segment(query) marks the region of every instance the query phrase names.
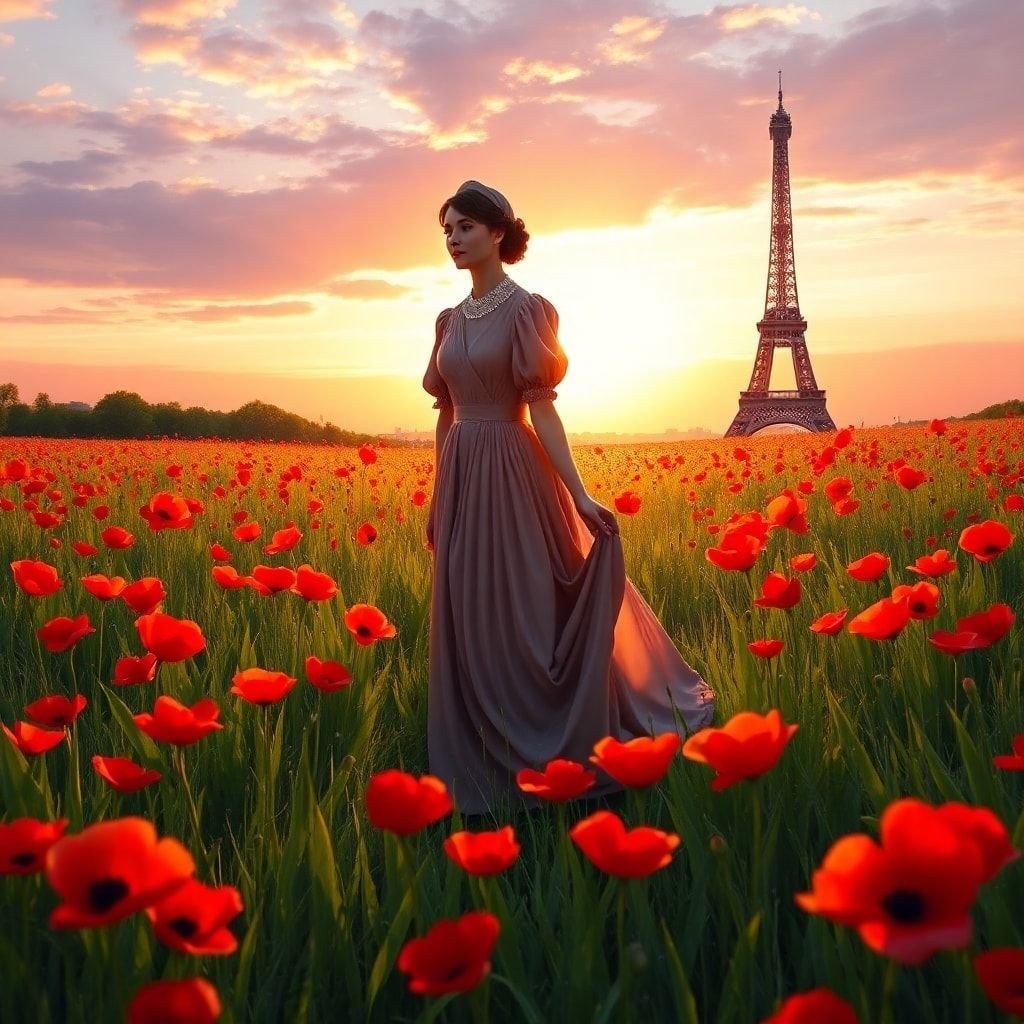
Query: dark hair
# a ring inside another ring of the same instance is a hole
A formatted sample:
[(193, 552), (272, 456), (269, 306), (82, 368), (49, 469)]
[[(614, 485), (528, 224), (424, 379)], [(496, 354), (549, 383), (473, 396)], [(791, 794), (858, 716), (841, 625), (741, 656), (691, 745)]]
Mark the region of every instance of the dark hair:
[(529, 235), (521, 218), (510, 220), (508, 216), (486, 196), (474, 190), (467, 190), (458, 193), (446, 200), (440, 208), (439, 221), (442, 225), (449, 206), (453, 206), (468, 217), (494, 230), (504, 230), (504, 235), (499, 245), (499, 257), (502, 263), (511, 264), (519, 262), (526, 252)]

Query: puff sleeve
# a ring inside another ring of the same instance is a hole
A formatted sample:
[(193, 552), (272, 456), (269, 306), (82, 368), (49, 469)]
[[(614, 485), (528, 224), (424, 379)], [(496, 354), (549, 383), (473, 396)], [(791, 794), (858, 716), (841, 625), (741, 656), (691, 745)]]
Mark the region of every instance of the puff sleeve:
[(432, 408), (439, 409), (452, 405), (447, 385), (440, 373), (437, 364), (437, 352), (449, 318), (455, 307), (445, 309), (438, 315), (435, 326), (435, 339), (428, 366), (422, 381), (423, 388), (436, 399)]
[(515, 313), (514, 334), (512, 353), (513, 380), (522, 400), (527, 403), (542, 399), (554, 399), (557, 395), (555, 388), (565, 376), (568, 366), (568, 359), (558, 339), (557, 333), (559, 318), (554, 305), (545, 298), (532, 292)]

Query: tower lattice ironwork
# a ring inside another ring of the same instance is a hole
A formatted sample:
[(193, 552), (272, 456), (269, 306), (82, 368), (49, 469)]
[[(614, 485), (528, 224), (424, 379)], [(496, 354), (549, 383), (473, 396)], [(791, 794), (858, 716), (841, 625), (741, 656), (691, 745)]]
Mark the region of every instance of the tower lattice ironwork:
[[(739, 409), (725, 436), (748, 436), (765, 427), (780, 424), (793, 424), (817, 431), (835, 430), (836, 426), (826, 409), (825, 391), (817, 386), (804, 337), (807, 325), (799, 310), (794, 254), (788, 148), (788, 141), (792, 133), (792, 120), (782, 104), (781, 69), (779, 75), (778, 106), (769, 119), (769, 132), (773, 145), (770, 249), (764, 316), (758, 323), (759, 341), (749, 385), (739, 396)], [(796, 384), (796, 390), (773, 390), (769, 388), (774, 352), (780, 348), (790, 348)]]

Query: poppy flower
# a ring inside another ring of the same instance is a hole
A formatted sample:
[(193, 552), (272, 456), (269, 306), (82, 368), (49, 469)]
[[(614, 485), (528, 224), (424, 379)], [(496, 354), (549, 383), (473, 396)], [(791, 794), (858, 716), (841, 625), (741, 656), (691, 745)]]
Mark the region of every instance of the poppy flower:
[(141, 615), (147, 614), (154, 611), (166, 596), (166, 591), (159, 577), (144, 577), (125, 587), (120, 594), (121, 600), (133, 611)]
[(966, 631), (953, 632), (941, 630), (936, 630), (928, 636), (928, 641), (938, 650), (950, 656), (955, 657), (968, 651), (986, 646), (984, 639), (979, 637), (977, 633)]
[(1009, 630), (1015, 620), (1015, 614), (1007, 603), (997, 603), (990, 606), (987, 610), (957, 619), (957, 632), (963, 631), (976, 633), (984, 642), (984, 646), (990, 645), (1003, 637)]
[(1000, 947), (977, 954), (972, 961), (976, 976), (980, 985), (988, 997), (999, 1010), (1017, 1017), (1024, 1017), (1024, 986), (1020, 983), (1024, 975), (1024, 948)]
[(815, 633), (832, 636), (838, 634), (841, 630), (848, 613), (848, 609), (844, 608), (838, 611), (825, 613), (817, 618), (810, 624), (809, 629)]
[(274, 554), (286, 552), (295, 547), (303, 537), (302, 531), (295, 527), (294, 522), (290, 522), (287, 526), (274, 532), (269, 543), (263, 546), (263, 552), (267, 554)]
[(972, 941), (971, 911), (981, 882), (992, 875), (992, 859), (982, 848), (973, 830), (945, 808), (934, 808), (913, 797), (892, 802), (880, 816), (880, 844), (864, 833), (849, 834), (833, 844), (812, 876), (812, 890), (794, 895), (795, 902), (804, 910), (856, 928), (863, 941), (875, 951), (908, 965), (919, 965), (939, 949), (962, 948)]
[(147, 504), (138, 509), (140, 514), (147, 521), (152, 532), (156, 532), (167, 529), (187, 529), (193, 525), (193, 517), (191, 509), (185, 499), (180, 495), (165, 491), (154, 495)]
[(151, 653), (141, 656), (125, 656), (118, 659), (115, 665), (115, 672), (112, 684), (117, 686), (139, 684), (155, 680), (158, 663), (157, 657)]
[(209, 547), (210, 555), (212, 558), (223, 561), (231, 560), (232, 555), (221, 543), (215, 543)]
[(42, 870), (46, 852), (64, 833), (69, 819), (61, 818), (53, 822), (47, 822), (29, 817), (20, 817), (6, 823), (0, 822), (0, 875), (28, 875)]
[(356, 603), (344, 613), (344, 622), (358, 644), (362, 646), (369, 646), (378, 640), (394, 637), (397, 633), (396, 627), (388, 621), (383, 612), (371, 604)]
[(192, 657), (206, 648), (206, 641), (201, 629), (196, 622), (186, 619), (179, 619), (164, 613), (155, 611), (137, 618), (134, 623), (144, 647), (161, 662), (180, 662)]
[(365, 522), (359, 526), (354, 535), (356, 542), (362, 546), (368, 546), (372, 544), (377, 540), (378, 532), (371, 523)]
[(79, 833), (62, 837), (47, 852), (45, 861), (46, 879), (63, 901), (50, 914), (50, 925), (55, 928), (77, 928), (107, 925), (151, 905), (185, 883), (196, 867), (190, 853), (178, 840), (168, 837), (158, 840), (154, 824), (140, 817), (127, 817), (93, 823)]
[(599, 810), (580, 821), (569, 830), (569, 836), (595, 866), (605, 873), (622, 878), (638, 878), (645, 877), (671, 863), (673, 851), (681, 845), (682, 839), (676, 834), (648, 826), (641, 826), (627, 830), (622, 819), (612, 811)]
[(789, 566), (793, 571), (804, 572), (814, 568), (817, 563), (817, 555), (813, 552), (807, 552), (794, 555), (789, 559)]
[(822, 489), (825, 495), (832, 504), (847, 497), (852, 491), (854, 486), (852, 480), (847, 477), (835, 477), (827, 482)]
[(365, 804), (368, 816), (373, 826), (401, 835), (409, 835), (418, 832), (428, 825), (451, 813), (454, 807), (450, 793), (442, 780), (428, 773), (418, 777), (397, 769), (387, 769), (372, 776), (366, 789)]
[(985, 563), (993, 560), (1010, 547), (1014, 536), (1003, 523), (990, 519), (965, 527), (961, 532), (958, 543), (961, 548), (971, 554), (980, 562)]
[(106, 547), (113, 550), (123, 550), (132, 546), (135, 541), (134, 535), (124, 528), (117, 526), (109, 526), (101, 532), (101, 539)]
[(578, 796), (590, 789), (596, 781), (597, 773), (578, 762), (567, 759), (553, 759), (548, 761), (543, 771), (528, 768), (517, 771), (516, 782), (521, 791), (552, 802), (565, 802)]
[(146, 769), (125, 757), (109, 757), (95, 755), (90, 759), (95, 773), (116, 790), (123, 793), (133, 793), (161, 779), (163, 773), (154, 769)]
[(859, 499), (853, 498), (844, 498), (837, 501), (832, 504), (833, 512), (839, 516), (846, 516), (851, 514), (859, 508), (861, 503)]
[(680, 736), (675, 731), (667, 731), (655, 737), (641, 736), (622, 742), (611, 736), (604, 737), (595, 744), (589, 760), (621, 784), (636, 788), (647, 787), (661, 780), (666, 773), (673, 758), (681, 746)]
[(614, 501), (615, 508), (617, 512), (628, 515), (635, 515), (640, 509), (642, 502), (641, 497), (630, 490), (626, 490), (615, 496)]
[(3, 725), (4, 732), (10, 741), (26, 756), (36, 756), (51, 750), (63, 741), (67, 735), (65, 728), (54, 730), (38, 727), (30, 723), (19, 720), (15, 722), (13, 730)]
[(262, 532), (262, 528), (258, 522), (248, 522), (238, 526), (232, 530), (232, 536), (237, 540), (241, 542), (250, 542), (258, 538)]
[(757, 536), (750, 534), (741, 534), (734, 537), (727, 547), (724, 540), (722, 546), (704, 549), (707, 560), (719, 568), (728, 571), (746, 571), (756, 562), (763, 548), (763, 543)]
[(296, 572), (289, 567), (285, 566), (277, 566), (255, 565), (251, 573), (251, 577), (266, 588), (272, 594), (280, 593), (291, 590), (296, 581)]
[(337, 595), (339, 591), (336, 582), (328, 573), (315, 571), (310, 564), (303, 564), (298, 567), (295, 574), (295, 581), (291, 589), (297, 594), (308, 601), (321, 601), (328, 600)]
[(251, 576), (241, 575), (233, 565), (216, 565), (211, 567), (211, 575), (215, 582), (224, 590), (235, 590), (242, 589), (250, 585)]
[(152, 713), (134, 714), (133, 719), (138, 727), (154, 740), (181, 746), (190, 745), (212, 732), (223, 728), (222, 724), (216, 721), (220, 714), (220, 709), (214, 701), (208, 698), (201, 699), (189, 708), (168, 695), (160, 695), (156, 699)]
[(38, 597), (50, 596), (64, 585), (55, 567), (42, 561), (27, 559), (10, 562), (15, 582), (27, 595)]
[(237, 672), (233, 677), (230, 692), (252, 703), (263, 706), (267, 706), (282, 699), (297, 683), (297, 679), (282, 672), (253, 667)]
[(212, 1024), (221, 1016), (222, 1008), (216, 988), (204, 978), (196, 977), (180, 980), (161, 980), (144, 984), (134, 995), (127, 1012), (127, 1024)]
[(859, 613), (848, 623), (847, 628), (850, 633), (864, 636), (873, 640), (895, 639), (910, 621), (910, 612), (906, 601), (889, 597), (881, 599)]
[(500, 931), (499, 918), (487, 911), (470, 911), (455, 919), (443, 918), (435, 923), (423, 937), (413, 938), (404, 944), (396, 961), (397, 968), (409, 976), (408, 989), (421, 995), (437, 995), (470, 990), (479, 984), (491, 970), (490, 959)]
[(902, 465), (895, 472), (894, 477), (897, 483), (902, 487), (908, 490), (913, 490), (927, 479), (927, 474), (922, 471), (908, 465)]
[(993, 759), (993, 763), (998, 767), (1005, 770), (1009, 770), (1024, 771), (1024, 733), (1015, 736), (1012, 742), (1013, 754), (996, 755)]
[(73, 646), (86, 635), (95, 632), (95, 628), (90, 625), (88, 615), (83, 613), (73, 619), (66, 616), (58, 616), (51, 619), (42, 626), (36, 629), (36, 634), (49, 652), (54, 653), (63, 652)]
[(339, 662), (331, 660), (323, 660), (311, 655), (306, 658), (305, 666), (308, 682), (322, 692), (335, 692), (348, 686), (353, 682), (353, 677), (347, 668)]
[(769, 638), (765, 638), (749, 642), (746, 645), (747, 649), (757, 657), (765, 659), (769, 659), (780, 653), (784, 646), (784, 641), (780, 639)]
[(956, 570), (956, 561), (949, 558), (948, 549), (940, 548), (930, 554), (926, 554), (918, 557), (913, 565), (905, 567), (910, 571), (918, 574), (938, 578)]
[(880, 578), (890, 565), (888, 556), (879, 552), (872, 552), (850, 563), (846, 568), (847, 575), (861, 582), (872, 582)]
[(720, 791), (746, 779), (756, 778), (773, 768), (799, 726), (795, 724), (785, 724), (778, 709), (771, 709), (765, 716), (751, 711), (741, 711), (734, 715), (721, 728), (707, 727), (688, 737), (682, 749), (683, 756), (697, 762), (710, 765), (717, 772), (710, 785), (711, 791)]
[(830, 1024), (860, 1024), (852, 1006), (827, 988), (820, 987), (787, 998), (777, 1011), (769, 1017), (762, 1019), (761, 1024)]
[(928, 620), (938, 615), (940, 594), (939, 588), (925, 579), (913, 585), (899, 584), (892, 590), (892, 597), (896, 600), (906, 600), (911, 619), (922, 620)]
[(190, 879), (163, 898), (146, 908), (145, 912), (153, 926), (157, 938), (170, 948), (192, 955), (227, 955), (236, 951), (238, 944), (236, 937), (227, 927), (228, 923), (245, 908), (239, 891), (231, 885), (207, 886), (194, 878)]
[(451, 860), (470, 874), (479, 875), (492, 875), (505, 870), (517, 859), (521, 848), (515, 837), (513, 826), (507, 825), (500, 829), (474, 833), (466, 831), (457, 831), (443, 841), (443, 850)]
[(81, 582), (86, 590), (93, 596), (104, 602), (112, 600), (120, 596), (126, 585), (126, 580), (121, 576), (109, 577), (99, 573), (81, 578)]
[(975, 842), (982, 856), (981, 883), (989, 882), (1004, 867), (1020, 857), (1020, 852), (1013, 847), (1008, 830), (998, 816), (988, 807), (970, 805), (950, 800), (937, 807), (937, 814), (949, 825)]
[(754, 604), (760, 607), (789, 609), (799, 602), (801, 595), (801, 584), (799, 578), (795, 577), (788, 579), (781, 573), (775, 572), (770, 572), (762, 583), (761, 596), (754, 599)]
[(59, 728), (73, 723), (89, 702), (84, 695), (77, 694), (72, 698), (68, 698), (62, 695), (47, 695), (25, 706), (24, 710), (27, 716), (45, 726), (52, 728)]
[(806, 518), (807, 501), (791, 488), (787, 488), (778, 496), (770, 501), (765, 511), (765, 519), (773, 525), (787, 529), (798, 534), (806, 533), (810, 527)]

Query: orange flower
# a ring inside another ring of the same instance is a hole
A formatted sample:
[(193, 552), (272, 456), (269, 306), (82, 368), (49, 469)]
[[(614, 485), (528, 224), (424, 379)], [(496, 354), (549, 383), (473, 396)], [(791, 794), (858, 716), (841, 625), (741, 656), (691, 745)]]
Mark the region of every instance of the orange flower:
[(516, 841), (513, 826), (507, 825), (500, 829), (475, 833), (464, 831), (457, 831), (443, 841), (443, 850), (452, 861), (469, 873), (477, 875), (493, 875), (505, 870), (517, 859), (521, 849), (520, 844)]
[(297, 683), (297, 679), (282, 672), (253, 667), (237, 672), (233, 677), (230, 692), (252, 703), (262, 706), (267, 706), (282, 699)]
[(919, 556), (913, 565), (905, 567), (910, 571), (918, 574), (937, 578), (956, 570), (956, 561), (949, 558), (949, 553), (947, 549), (939, 548), (932, 553)]
[(296, 569), (295, 580), (292, 590), (307, 601), (321, 601), (328, 600), (337, 595), (339, 591), (336, 582), (328, 573), (315, 571), (310, 564), (303, 564)]
[(1024, 1018), (1024, 989), (1021, 985), (1021, 979), (1024, 975), (1024, 948), (1000, 947), (977, 954), (973, 960), (974, 969), (979, 983), (988, 997), (999, 1010), (1020, 1018)]
[(499, 918), (487, 911), (470, 911), (455, 919), (444, 918), (436, 922), (423, 937), (410, 939), (402, 948), (396, 962), (397, 969), (410, 976), (408, 990), (421, 995), (438, 995), (469, 990), (478, 985), (491, 970), (490, 959), (500, 931)]
[(180, 980), (164, 980), (152, 982), (142, 986), (136, 993), (128, 1007), (127, 1024), (211, 1024), (221, 1016), (222, 1008), (216, 988), (206, 979), (197, 977)]
[(434, 775), (424, 774), (418, 778), (399, 769), (387, 769), (372, 776), (366, 789), (365, 802), (368, 817), (374, 826), (403, 836), (418, 832), (428, 825), (451, 813), (454, 805), (445, 783)]
[(88, 592), (102, 601), (109, 601), (119, 597), (126, 584), (126, 580), (121, 576), (109, 577), (102, 574), (95, 574), (81, 578), (81, 582)]
[(819, 987), (804, 993), (793, 995), (786, 999), (777, 1012), (762, 1020), (761, 1024), (842, 1024), (859, 1024), (857, 1016), (852, 1006), (827, 988)]
[(846, 569), (848, 575), (861, 582), (872, 582), (880, 578), (885, 572), (889, 566), (889, 558), (884, 554), (877, 552), (872, 552), (849, 564)]
[(339, 662), (330, 660), (322, 661), (315, 656), (311, 655), (306, 658), (305, 664), (307, 679), (312, 685), (322, 692), (334, 692), (350, 685), (353, 681), (353, 677), (347, 668)]
[(679, 835), (648, 826), (641, 826), (627, 830), (621, 818), (611, 811), (599, 810), (580, 821), (569, 830), (569, 836), (593, 864), (603, 872), (622, 878), (638, 878), (645, 877), (671, 863), (673, 851), (681, 845), (682, 841)]
[(817, 618), (809, 626), (810, 630), (816, 633), (826, 635), (835, 635), (839, 633), (846, 618), (848, 613), (848, 609), (844, 608), (838, 611), (825, 613)]
[(906, 600), (911, 619), (928, 620), (938, 615), (940, 594), (938, 587), (927, 581), (923, 580), (912, 585), (899, 584), (894, 588), (891, 595), (894, 600)]
[(1015, 620), (1015, 615), (1009, 605), (1004, 603), (997, 603), (990, 606), (987, 610), (957, 619), (957, 632), (975, 632), (984, 642), (983, 646), (987, 646), (1002, 638), (1009, 630)]
[(156, 675), (158, 660), (154, 654), (148, 653), (142, 656), (126, 656), (119, 658), (115, 665), (115, 674), (112, 684), (118, 686), (144, 683), (153, 681)]
[(187, 707), (168, 695), (160, 695), (156, 699), (152, 713), (134, 714), (133, 719), (138, 727), (157, 742), (167, 742), (179, 746), (190, 745), (212, 732), (223, 728), (222, 724), (216, 721), (220, 714), (220, 709), (212, 699), (204, 698)]
[(989, 519), (982, 522), (965, 527), (959, 536), (959, 546), (983, 563), (992, 561), (1010, 547), (1014, 536), (1003, 523)]
[(787, 579), (782, 573), (770, 572), (762, 583), (761, 596), (754, 599), (754, 604), (760, 607), (787, 609), (792, 608), (801, 598), (801, 583), (797, 577)]
[(993, 763), (1000, 768), (1006, 770), (1024, 771), (1024, 732), (1015, 736), (1012, 742), (1012, 747), (1013, 753), (1006, 755), (996, 755), (993, 759)]
[(147, 504), (139, 509), (140, 515), (147, 521), (152, 532), (168, 529), (186, 529), (192, 527), (193, 523), (192, 511), (185, 499), (180, 495), (164, 491), (154, 495)]
[(388, 621), (383, 612), (371, 604), (357, 603), (347, 610), (344, 616), (344, 622), (358, 644), (362, 646), (368, 646), (381, 639), (393, 638), (397, 633), (396, 627)]
[(780, 639), (769, 638), (765, 638), (749, 642), (746, 645), (747, 649), (757, 657), (765, 659), (769, 659), (780, 653), (784, 646), (784, 641)]
[(807, 552), (794, 555), (789, 559), (789, 565), (792, 570), (799, 572), (804, 572), (814, 568), (817, 563), (817, 555), (813, 552)]
[(809, 527), (806, 517), (807, 501), (796, 493), (792, 488), (786, 488), (781, 494), (770, 502), (765, 511), (765, 519), (773, 525), (788, 529), (795, 533), (800, 534), (806, 533)]
[(157, 938), (171, 948), (191, 955), (226, 955), (235, 952), (238, 946), (237, 939), (227, 927), (228, 922), (244, 909), (241, 895), (235, 887), (227, 885), (212, 888), (191, 877), (175, 890), (147, 908), (145, 912), (152, 924)]
[(847, 477), (836, 477), (829, 480), (823, 487), (823, 492), (828, 499), (833, 504), (847, 497), (853, 491), (853, 482)]
[(910, 612), (906, 601), (887, 597), (879, 600), (855, 616), (848, 624), (847, 628), (850, 633), (861, 635), (874, 640), (894, 639), (903, 630), (910, 620)]
[(73, 619), (66, 616), (58, 616), (51, 619), (35, 631), (37, 636), (51, 653), (58, 653), (69, 649), (85, 636), (96, 630), (90, 625), (88, 615), (83, 613)]
[(611, 736), (604, 737), (595, 744), (589, 760), (621, 784), (636, 788), (648, 787), (662, 779), (681, 744), (677, 732), (667, 731), (655, 737), (639, 736), (623, 743)]
[(94, 755), (91, 760), (94, 771), (114, 789), (123, 793), (133, 793), (161, 779), (163, 773), (153, 769), (146, 769), (127, 758), (119, 757), (106, 757), (99, 755)]
[(125, 817), (89, 825), (80, 833), (63, 837), (47, 850), (45, 864), (47, 880), (63, 901), (50, 914), (50, 925), (55, 928), (95, 927), (110, 924), (152, 904), (185, 883), (193, 875), (195, 866), (191, 855), (177, 840), (169, 837), (158, 840), (154, 824), (140, 817)]
[(695, 761), (708, 764), (717, 772), (711, 783), (711, 791), (720, 791), (746, 779), (753, 779), (765, 773), (775, 766), (786, 746), (799, 726), (795, 724), (784, 724), (780, 712), (773, 708), (764, 716), (752, 711), (740, 711), (720, 728), (709, 727), (700, 730), (688, 738), (682, 749), (683, 756)]
[(196, 622), (186, 619), (179, 619), (167, 614), (155, 611), (135, 619), (135, 624), (143, 646), (161, 662), (178, 662), (186, 660), (205, 649), (206, 641), (201, 629)]
[(54, 593), (63, 586), (55, 567), (41, 561), (25, 559), (10, 562), (16, 584), (27, 594), (38, 597), (44, 597)]
[(62, 695), (47, 695), (25, 706), (24, 711), (31, 718), (45, 726), (52, 728), (59, 728), (73, 723), (88, 704), (87, 698), (83, 695), (77, 693), (74, 698), (70, 699)]
[(52, 749), (64, 740), (67, 735), (66, 729), (54, 730), (41, 728), (24, 721), (15, 721), (13, 731), (3, 724), (4, 732), (13, 745), (17, 747), (24, 756), (36, 756)]
[(567, 759), (553, 759), (548, 761), (543, 771), (528, 768), (517, 771), (516, 782), (521, 791), (552, 802), (565, 802), (575, 798), (592, 787), (598, 777), (596, 772), (575, 761)]
[(6, 823), (0, 823), (0, 875), (25, 875), (42, 871), (46, 851), (64, 834), (69, 820), (63, 817), (51, 823), (28, 817), (20, 817)]

